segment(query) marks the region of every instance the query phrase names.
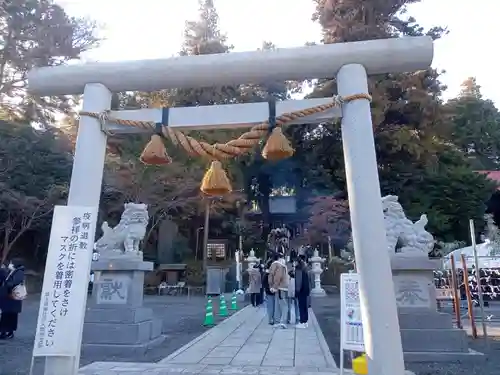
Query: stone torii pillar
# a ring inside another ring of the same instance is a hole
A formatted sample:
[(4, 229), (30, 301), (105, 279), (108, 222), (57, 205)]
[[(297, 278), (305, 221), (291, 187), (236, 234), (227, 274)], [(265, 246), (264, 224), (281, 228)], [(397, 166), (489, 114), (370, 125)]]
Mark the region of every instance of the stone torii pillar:
[[(84, 111), (97, 112), (110, 108), (111, 92), (130, 91), (154, 91), (169, 88), (192, 88), (283, 80), (299, 80), (337, 76), (338, 90), (341, 96), (368, 93), (367, 74), (378, 74), (407, 72), (429, 68), (433, 55), (433, 43), (430, 37), (408, 37), (390, 39), (262, 51), (196, 56), (177, 57), (168, 59), (61, 66), (36, 69), (28, 74), (29, 90), (35, 95), (71, 95), (84, 94)], [(370, 375), (404, 375), (404, 364), (389, 256), (387, 250), (369, 101), (363, 98), (343, 104), (341, 114), (336, 110), (300, 120), (294, 123), (317, 123), (342, 114), (342, 134), (355, 254), (360, 280), (360, 297), (366, 352), (369, 359)], [(106, 142), (99, 121), (85, 116), (80, 123), (71, 182), (69, 204), (98, 207)], [(246, 127), (265, 121), (269, 115), (267, 103), (255, 103), (175, 109), (170, 110), (168, 126), (180, 129), (204, 129)], [(46, 375), (74, 375), (78, 371), (79, 355), (73, 358), (61, 357), (46, 358)], [(154, 109), (113, 112), (111, 117), (133, 120), (162, 122), (162, 111)], [(278, 102), (276, 108), (277, 115), (326, 103), (329, 99)], [(106, 123), (105, 128), (115, 133), (139, 132), (140, 129), (126, 128)], [(83, 322), (75, 322), (76, 334), (73, 339), (80, 340)], [(377, 288), (382, 283), (386, 288)]]

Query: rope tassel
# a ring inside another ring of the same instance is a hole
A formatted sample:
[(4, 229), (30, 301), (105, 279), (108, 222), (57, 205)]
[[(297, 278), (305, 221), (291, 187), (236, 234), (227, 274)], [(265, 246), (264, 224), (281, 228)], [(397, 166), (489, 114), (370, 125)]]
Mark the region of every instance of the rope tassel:
[(292, 156), (294, 154), (294, 150), (291, 146), (289, 141), (283, 133), (280, 127), (274, 128), (267, 141), (262, 151), (262, 155), (265, 159), (273, 161), (277, 161), (285, 159)]
[(172, 160), (167, 152), (161, 136), (157, 134), (153, 134), (150, 140), (145, 147), (140, 157), (140, 161), (147, 165), (162, 165), (171, 164)]
[(204, 175), (200, 189), (203, 193), (209, 196), (221, 196), (232, 192), (232, 187), (228, 177), (222, 166), (221, 161), (212, 161), (211, 166)]

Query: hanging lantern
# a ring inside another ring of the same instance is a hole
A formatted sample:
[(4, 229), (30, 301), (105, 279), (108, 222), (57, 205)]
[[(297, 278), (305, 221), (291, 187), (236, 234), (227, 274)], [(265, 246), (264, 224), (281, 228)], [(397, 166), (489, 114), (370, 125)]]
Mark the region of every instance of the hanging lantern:
[(204, 175), (200, 189), (203, 193), (209, 196), (221, 196), (230, 193), (232, 190), (231, 184), (227, 175), (223, 168), (220, 161), (212, 161), (211, 166)]

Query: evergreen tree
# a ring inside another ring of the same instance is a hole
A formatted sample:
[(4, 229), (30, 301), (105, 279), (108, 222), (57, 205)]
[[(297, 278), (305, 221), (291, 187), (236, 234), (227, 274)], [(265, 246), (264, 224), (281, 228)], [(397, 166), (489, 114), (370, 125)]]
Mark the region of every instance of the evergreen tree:
[(40, 241), (41, 257), (45, 254), (53, 205), (62, 201), (65, 197), (68, 188), (72, 162), (69, 143), (64, 134), (54, 128), (50, 128), (44, 131), (36, 131), (27, 123), (8, 123), (0, 120), (0, 247), (0, 261), (3, 262), (13, 251), (18, 243), (23, 241), (30, 232), (34, 240), (22, 255), (30, 262), (35, 258), (36, 242)]
[(53, 111), (60, 111), (67, 112), (71, 110), (71, 102), (65, 97), (39, 97), (28, 95), (26, 91), (26, 73), (31, 69), (38, 67), (58, 65), (70, 60), (79, 59), (81, 53), (95, 46), (98, 40), (95, 34), (96, 25), (92, 22), (82, 18), (69, 17), (62, 7), (49, 0), (4, 0), (0, 7), (0, 114), (5, 119), (25, 119), (39, 122), (43, 125), (53, 124)]
[[(170, 198), (180, 195), (179, 189), (173, 189), (173, 185), (177, 185), (181, 188), (193, 186), (193, 180), (199, 183), (210, 161), (197, 157), (190, 157), (180, 148), (176, 148), (167, 145), (167, 149), (173, 160), (173, 164), (161, 168), (147, 167), (140, 164), (137, 158), (147, 140), (140, 136), (134, 137), (128, 136), (111, 139), (112, 150), (120, 157), (109, 158), (106, 180), (127, 197), (140, 195), (142, 200), (151, 205), (160, 207), (171, 206)], [(266, 100), (270, 92), (279, 100), (287, 97), (287, 84), (271, 82), (266, 85), (237, 85), (218, 87), (206, 87), (186, 89), (169, 89), (151, 93), (122, 93), (114, 95), (113, 106), (117, 108), (128, 109), (151, 105), (173, 107), (184, 107), (253, 102)], [(183, 42), (179, 55), (188, 56), (231, 52), (232, 48), (227, 42), (227, 36), (219, 29), (219, 18), (212, 0), (199, 0), (199, 13), (195, 20), (186, 22)], [(224, 166), (229, 175), (234, 190), (250, 191), (246, 181), (250, 172), (258, 169), (251, 166), (255, 155), (248, 155), (241, 158), (227, 161)], [(238, 229), (233, 225), (237, 222), (235, 204), (232, 198), (223, 198), (226, 200), (213, 202), (211, 216), (215, 220), (220, 212), (225, 212), (224, 219), (220, 225), (214, 226), (210, 229), (213, 235), (217, 229), (224, 229), (224, 237), (229, 238)], [(245, 130), (220, 129), (191, 131), (188, 135), (210, 143), (223, 143), (238, 137)], [(197, 199), (198, 209), (192, 210), (193, 200), (184, 199), (183, 214), (175, 215), (175, 219), (180, 225), (182, 220), (194, 232), (198, 226), (203, 224), (191, 219), (203, 213), (204, 209), (201, 199)], [(261, 185), (254, 185), (259, 192), (265, 191), (263, 174), (260, 174)], [(266, 41), (261, 49), (275, 49), (272, 43)], [(183, 185), (180, 181), (184, 174), (186, 181)], [(153, 184), (159, 185), (155, 188), (147, 187)]]
[[(373, 98), (372, 112), (379, 172), (382, 194), (396, 194), (400, 196), (400, 201), (410, 217), (428, 211), (433, 234), (443, 239), (453, 237), (463, 240), (468, 218), (482, 220), (482, 202), (486, 201), (491, 191), (491, 186), (484, 177), (475, 175), (462, 154), (449, 142), (451, 131), (447, 110), (443, 105), (441, 97), (443, 87), (439, 80), (439, 74), (435, 69), (406, 73), (369, 76), (369, 90)], [(419, 0), (376, 0), (368, 2), (361, 0), (314, 0), (318, 9), (312, 18), (321, 23), (323, 30), (323, 43), (339, 43), (391, 37), (429, 35), (436, 39), (446, 33), (445, 28), (435, 27), (427, 31), (417, 24), (415, 19), (407, 15), (406, 6)], [(307, 172), (306, 181), (314, 188), (335, 190), (335, 186), (345, 191), (345, 175), (339, 121), (325, 124), (311, 136), (311, 127), (293, 130), (295, 143), (309, 168), (304, 168)], [(318, 81), (312, 96), (317, 97), (331, 96), (337, 92), (335, 78)], [(438, 203), (448, 200), (449, 206), (441, 205), (440, 212), (433, 209)], [(465, 190), (474, 200), (463, 200)], [(424, 203), (430, 194), (434, 206)], [(451, 220), (460, 222), (459, 228), (451, 223), (442, 224)], [(319, 172), (309, 173), (319, 164)], [(468, 214), (457, 217), (457, 210)], [(443, 183), (447, 185), (446, 194), (442, 187)]]
[(492, 101), (483, 98), (479, 86), (474, 77), (470, 77), (462, 83), (462, 89), (458, 97), (449, 101), (446, 106), (451, 115), (451, 119), (452, 129), (449, 141), (453, 143), (468, 156), (469, 160), (475, 169), (482, 170), (498, 169), (500, 146), (500, 114)]

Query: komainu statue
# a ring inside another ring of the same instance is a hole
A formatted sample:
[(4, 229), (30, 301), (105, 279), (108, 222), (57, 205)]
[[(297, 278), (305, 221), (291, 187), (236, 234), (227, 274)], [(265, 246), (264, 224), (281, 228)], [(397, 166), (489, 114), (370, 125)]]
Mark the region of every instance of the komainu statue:
[(103, 236), (96, 242), (96, 249), (102, 257), (106, 257), (119, 255), (140, 256), (142, 257), (142, 253), (139, 248), (140, 243), (143, 239), (146, 233), (146, 228), (149, 221), (149, 217), (146, 204), (124, 203), (124, 211), (118, 224), (112, 228), (105, 221), (102, 225)]
[(382, 202), (385, 222), (386, 233), (388, 245), (388, 250), (391, 255), (398, 253), (407, 256), (428, 256), (428, 253), (433, 250), (434, 244), (434, 237), (424, 229), (428, 222), (426, 214), (422, 214), (419, 220), (414, 223), (407, 218), (397, 196), (389, 195), (382, 198)]

